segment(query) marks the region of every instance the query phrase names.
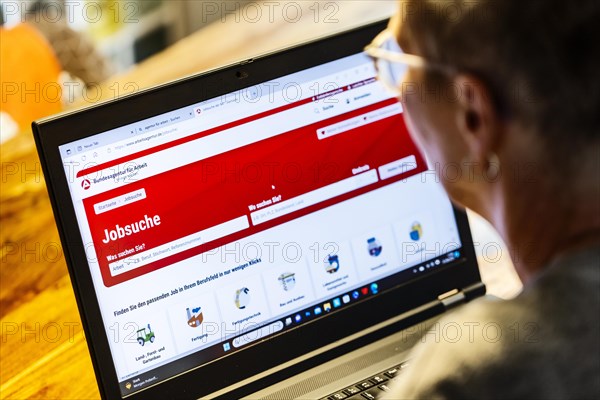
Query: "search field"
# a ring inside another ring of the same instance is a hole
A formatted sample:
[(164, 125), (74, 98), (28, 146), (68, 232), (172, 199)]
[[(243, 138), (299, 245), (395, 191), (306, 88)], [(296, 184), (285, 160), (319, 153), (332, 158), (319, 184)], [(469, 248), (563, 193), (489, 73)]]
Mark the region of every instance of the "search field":
[(257, 211), (251, 213), (251, 219), (254, 226), (311, 206), (327, 200), (350, 192), (377, 182), (378, 180), (376, 169), (368, 171), (303, 194)]
[(134, 255), (109, 264), (110, 274), (114, 276), (133, 270), (200, 245), (232, 234), (248, 228), (249, 224), (247, 216), (245, 215), (218, 225), (217, 225), (153, 248), (149, 250), (140, 252)]

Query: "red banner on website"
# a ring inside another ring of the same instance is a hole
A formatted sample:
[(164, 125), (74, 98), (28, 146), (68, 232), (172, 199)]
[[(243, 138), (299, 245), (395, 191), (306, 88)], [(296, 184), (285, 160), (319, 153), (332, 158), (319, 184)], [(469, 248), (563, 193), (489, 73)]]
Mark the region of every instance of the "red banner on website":
[(399, 107), (395, 100), (391, 99), (195, 162), (97, 195), (83, 200), (104, 284), (112, 286), (288, 221), (408, 177), (426, 170), (425, 162), (409, 137), (399, 112), (389, 113), (390, 107)]

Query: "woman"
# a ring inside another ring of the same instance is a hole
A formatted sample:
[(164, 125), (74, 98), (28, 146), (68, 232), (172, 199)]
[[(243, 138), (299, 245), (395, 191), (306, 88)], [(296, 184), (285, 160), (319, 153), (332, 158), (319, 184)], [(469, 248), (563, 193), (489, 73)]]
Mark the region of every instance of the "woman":
[[(450, 0), (404, 0), (387, 30), (366, 49), (376, 60), (381, 80), (396, 91), (404, 105), (406, 122), (413, 137), (439, 172), (441, 181), (454, 202), (477, 211), (494, 225), (508, 246), (517, 271), (524, 284), (523, 292), (511, 301), (480, 300), (467, 305), (439, 322), (463, 329), (457, 340), (438, 340), (440, 335), (427, 335), (414, 350), (409, 368), (400, 377), (388, 398), (600, 398), (600, 74), (600, 53), (597, 48), (600, 37), (600, 1)], [(462, 167), (461, 178), (442, 176), (447, 164)]]

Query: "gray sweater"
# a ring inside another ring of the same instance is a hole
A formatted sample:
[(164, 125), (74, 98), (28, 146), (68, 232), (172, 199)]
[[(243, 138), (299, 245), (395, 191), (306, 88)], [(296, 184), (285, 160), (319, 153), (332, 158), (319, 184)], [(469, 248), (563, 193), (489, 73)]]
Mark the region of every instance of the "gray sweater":
[(465, 305), (440, 320), (413, 350), (409, 367), (403, 372), (386, 398), (397, 399), (600, 399), (600, 247), (565, 255), (555, 260), (532, 282), (527, 285), (519, 296), (509, 301), (481, 299)]

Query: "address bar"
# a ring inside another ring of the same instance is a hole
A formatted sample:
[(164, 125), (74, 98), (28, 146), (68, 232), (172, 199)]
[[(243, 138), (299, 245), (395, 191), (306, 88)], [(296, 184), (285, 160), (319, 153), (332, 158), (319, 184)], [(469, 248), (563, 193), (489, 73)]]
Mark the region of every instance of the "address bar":
[[(236, 109), (235, 119), (240, 119), (266, 110), (320, 94), (320, 92), (327, 92), (335, 87), (344, 87), (356, 80), (356, 75), (348, 73), (358, 68), (355, 67), (314, 80), (294, 85), (300, 94), (297, 98), (289, 98), (282, 89), (270, 92), (273, 87), (269, 85), (260, 85), (261, 90), (266, 92), (262, 93), (258, 101), (254, 102), (250, 99), (246, 99), (243, 91), (236, 92), (200, 103), (190, 109), (195, 117), (170, 126), (161, 131), (155, 131), (144, 136), (133, 137), (96, 149), (99, 154), (105, 154), (106, 148), (111, 147), (118, 151), (136, 152), (147, 148), (150, 144), (154, 146), (195, 133), (200, 130), (210, 129), (232, 120), (232, 115), (229, 111)], [(341, 82), (338, 76), (344, 76), (345, 72), (350, 77)], [(365, 77), (371, 76), (376, 72), (369, 70), (364, 73)], [(215, 103), (223, 103), (222, 107), (214, 107)], [(111, 159), (118, 155), (113, 153)]]

